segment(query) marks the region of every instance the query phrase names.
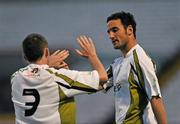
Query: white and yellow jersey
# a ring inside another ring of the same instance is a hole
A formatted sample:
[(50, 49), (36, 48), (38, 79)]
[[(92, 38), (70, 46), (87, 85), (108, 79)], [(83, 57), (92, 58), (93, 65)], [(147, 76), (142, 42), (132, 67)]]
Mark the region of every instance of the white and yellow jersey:
[(143, 124), (141, 123), (148, 124), (155, 124), (157, 123), (155, 118), (149, 101), (151, 100), (152, 96), (157, 96), (161, 97), (160, 89), (159, 87), (158, 80), (155, 73), (155, 69), (152, 61), (142, 48), (138, 45), (136, 45), (130, 50), (124, 58), (117, 58), (114, 62), (110, 67), (108, 71), (109, 82), (112, 82), (114, 87), (115, 100), (116, 120), (116, 124), (120, 124), (124, 123), (131, 124)]
[[(97, 71), (76, 71), (64, 69), (57, 70), (53, 68), (50, 68), (46, 65), (41, 65), (31, 64), (26, 67), (19, 70), (13, 74), (11, 79), (12, 91), (12, 100), (14, 104), (16, 120), (16, 124), (59, 124), (63, 123), (61, 118), (70, 118), (68, 117), (64, 117), (61, 109), (60, 101), (66, 101), (66, 100), (70, 103), (72, 99), (67, 99), (72, 97), (77, 94), (96, 92), (99, 87), (99, 76)], [(70, 108), (63, 108), (65, 113)], [(62, 120), (65, 121), (71, 122), (70, 120)], [(72, 114), (73, 112), (75, 110), (72, 110)], [(75, 123), (74, 121), (71, 123)]]

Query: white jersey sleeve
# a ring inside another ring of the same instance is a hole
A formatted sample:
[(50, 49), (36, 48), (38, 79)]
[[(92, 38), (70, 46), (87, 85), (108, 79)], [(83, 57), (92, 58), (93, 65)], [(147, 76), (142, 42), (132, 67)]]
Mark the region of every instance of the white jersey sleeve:
[(76, 94), (89, 93), (96, 92), (99, 88), (99, 75), (97, 71), (96, 70), (92, 71), (79, 71), (63, 69), (58, 70), (51, 68), (50, 68), (46, 70), (51, 73), (54, 78), (54, 80), (58, 85), (59, 83), (60, 88), (63, 92), (66, 97), (70, 97), (76, 95)]
[(161, 97), (160, 89), (159, 86), (157, 77), (155, 72), (155, 68), (151, 59), (145, 52), (140, 52), (142, 53), (138, 54), (139, 62), (140, 67), (142, 71), (142, 75), (144, 79), (144, 86), (148, 99), (151, 100), (152, 96), (157, 96)]

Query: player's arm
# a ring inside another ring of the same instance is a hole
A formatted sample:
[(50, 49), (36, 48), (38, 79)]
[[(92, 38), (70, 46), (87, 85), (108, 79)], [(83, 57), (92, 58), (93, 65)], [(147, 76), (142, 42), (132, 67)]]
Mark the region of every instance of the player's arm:
[(144, 60), (140, 59), (140, 65), (141, 65), (140, 69), (142, 69), (142, 75), (144, 75), (144, 82), (146, 87), (145, 89), (149, 100), (150, 100), (153, 111), (154, 114), (158, 123), (159, 124), (167, 124), (167, 118), (165, 109), (163, 104), (163, 100), (162, 100), (159, 86), (157, 77), (155, 71), (155, 66), (153, 64), (152, 60), (146, 56), (144, 56)]
[(158, 123), (159, 124), (167, 124), (167, 117), (163, 102), (161, 98), (157, 96), (153, 96), (151, 100), (150, 100), (153, 111)]
[(79, 44), (82, 49), (83, 50), (77, 50), (76, 48), (76, 51), (79, 55), (83, 57), (88, 58), (88, 59), (90, 62), (93, 68), (93, 69), (97, 70), (97, 71), (99, 75), (100, 81), (100, 85), (102, 86), (108, 79), (108, 77), (105, 69), (103, 65), (99, 59), (96, 53), (96, 49), (93, 42), (91, 38), (85, 36), (81, 36), (77, 38), (77, 40)]
[(99, 76), (97, 71), (96, 70), (90, 71), (83, 71), (71, 70), (62, 68), (60, 69), (59, 69), (50, 68), (46, 69), (52, 76), (53, 77), (55, 82), (59, 85), (62, 92), (64, 92), (61, 94), (64, 94), (63, 97), (71, 97), (80, 94), (84, 94), (97, 92), (99, 89)]
[(52, 54), (50, 55), (48, 59), (48, 63), (49, 67), (53, 67), (57, 69), (63, 68), (67, 68), (68, 67), (66, 63), (64, 61), (69, 55), (69, 51), (67, 50), (61, 50), (63, 51), (58, 50), (56, 51)]

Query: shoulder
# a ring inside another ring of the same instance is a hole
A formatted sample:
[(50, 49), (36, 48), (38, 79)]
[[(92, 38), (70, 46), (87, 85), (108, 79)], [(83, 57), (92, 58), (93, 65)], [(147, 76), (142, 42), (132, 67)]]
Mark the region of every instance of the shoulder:
[(151, 58), (140, 45), (139, 47), (138, 45), (137, 50), (136, 48), (133, 52), (133, 56), (134, 60), (135, 61), (141, 65), (142, 66), (153, 67), (155, 65), (152, 59)]
[(11, 80), (17, 75), (18, 71), (17, 71), (13, 73), (10, 78)]
[(139, 47), (138, 45), (137, 50), (136, 48), (133, 52), (133, 56), (137, 56), (139, 60), (139, 61), (143, 61), (148, 60), (146, 61), (151, 61), (151, 58), (140, 45)]
[(123, 61), (123, 57), (119, 57), (115, 59), (114, 60), (112, 63), (113, 64), (117, 63), (121, 63)]
[(46, 71), (47, 71), (51, 74), (67, 74), (77, 72), (79, 71), (66, 69), (63, 68), (59, 69), (51, 68), (47, 68)]
[(15, 77), (20, 73), (28, 69), (28, 66), (21, 68), (12, 74), (10, 80), (11, 78), (11, 80)]

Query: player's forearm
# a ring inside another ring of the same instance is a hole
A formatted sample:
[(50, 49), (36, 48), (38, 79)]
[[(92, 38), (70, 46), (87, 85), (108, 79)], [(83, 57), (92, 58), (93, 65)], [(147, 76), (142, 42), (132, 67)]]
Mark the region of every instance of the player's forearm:
[(93, 69), (97, 70), (97, 71), (99, 74), (101, 85), (103, 85), (108, 79), (106, 71), (103, 65), (99, 59), (96, 55), (93, 55), (89, 57), (89, 60), (93, 68)]
[(158, 97), (153, 97), (151, 101), (152, 108), (158, 123), (159, 124), (167, 124), (167, 117), (165, 109), (163, 103), (162, 99)]

